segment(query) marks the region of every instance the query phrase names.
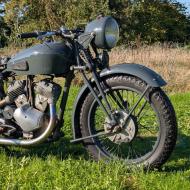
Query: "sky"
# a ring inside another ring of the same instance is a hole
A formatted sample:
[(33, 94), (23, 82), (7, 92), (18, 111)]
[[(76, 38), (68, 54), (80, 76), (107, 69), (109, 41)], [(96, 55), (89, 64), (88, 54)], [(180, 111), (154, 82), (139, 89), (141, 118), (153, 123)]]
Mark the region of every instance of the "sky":
[(179, 2), (185, 4), (186, 7), (188, 7), (188, 11), (190, 14), (190, 0), (178, 0)]

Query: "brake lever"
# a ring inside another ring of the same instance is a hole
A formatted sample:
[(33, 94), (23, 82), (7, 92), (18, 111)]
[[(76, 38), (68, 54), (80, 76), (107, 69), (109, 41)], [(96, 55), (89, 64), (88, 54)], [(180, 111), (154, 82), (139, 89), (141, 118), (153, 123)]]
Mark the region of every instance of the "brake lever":
[(50, 36), (56, 35), (56, 32), (47, 32), (46, 34), (38, 36), (37, 38), (38, 40), (42, 40), (47, 37), (52, 37)]
[(76, 37), (76, 33), (71, 30), (69, 30), (63, 26), (61, 27), (60, 28), (60, 32), (62, 37), (65, 38), (74, 39)]
[(73, 39), (75, 38), (75, 34), (71, 33), (72, 34), (66, 34), (62, 33), (62, 35), (64, 38), (68, 38)]

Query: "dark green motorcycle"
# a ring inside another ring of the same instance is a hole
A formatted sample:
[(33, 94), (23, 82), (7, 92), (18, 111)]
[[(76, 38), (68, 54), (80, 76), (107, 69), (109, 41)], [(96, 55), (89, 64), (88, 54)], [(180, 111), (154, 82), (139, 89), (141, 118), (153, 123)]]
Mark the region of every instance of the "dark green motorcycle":
[[(14, 56), (2, 59), (0, 63), (0, 76), (1, 80), (0, 87), (0, 145), (12, 145), (28, 147), (42, 143), (49, 140), (51, 142), (57, 139), (61, 136), (61, 129), (63, 126), (63, 117), (71, 83), (77, 72), (81, 73), (84, 81), (84, 85), (79, 93), (73, 106), (73, 113), (72, 124), (73, 136), (72, 143), (83, 143), (91, 155), (95, 160), (104, 159), (117, 159), (125, 161), (128, 164), (143, 165), (147, 167), (159, 167), (167, 160), (175, 146), (177, 133), (177, 127), (175, 113), (171, 103), (161, 87), (167, 84), (158, 74), (148, 68), (141, 65), (124, 63), (115, 65), (110, 67), (108, 51), (115, 47), (119, 37), (119, 28), (117, 22), (110, 16), (99, 16), (97, 19), (87, 24), (85, 30), (78, 29), (70, 30), (63, 28), (57, 31), (26, 33), (19, 35), (20, 38), (37, 38), (42, 40), (55, 35), (63, 38), (61, 42), (47, 41), (24, 50)], [(53, 80), (57, 77), (61, 77), (65, 79), (65, 84), (63, 88)], [(56, 112), (56, 104), (59, 98), (60, 100), (59, 110)], [(4, 91), (4, 83), (8, 81), (8, 87)]]

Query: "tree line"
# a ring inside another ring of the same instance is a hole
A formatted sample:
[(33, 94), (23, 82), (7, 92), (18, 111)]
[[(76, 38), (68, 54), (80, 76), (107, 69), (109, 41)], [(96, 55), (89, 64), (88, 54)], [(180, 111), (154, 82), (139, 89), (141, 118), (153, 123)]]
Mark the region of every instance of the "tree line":
[[(51, 30), (57, 29), (61, 26), (66, 26), (67, 28), (84, 27), (87, 22), (96, 18), (98, 14), (102, 13), (105, 15), (112, 15), (118, 22), (120, 26), (120, 43), (123, 44), (130, 42), (135, 43), (141, 43), (141, 42), (149, 44), (156, 42), (171, 42), (188, 43), (190, 40), (190, 18), (186, 12), (187, 10), (185, 6), (175, 0), (0, 0), (0, 46), (4, 46), (19, 41), (16, 38), (17, 34), (24, 32)], [(27, 41), (31, 43), (34, 41)]]

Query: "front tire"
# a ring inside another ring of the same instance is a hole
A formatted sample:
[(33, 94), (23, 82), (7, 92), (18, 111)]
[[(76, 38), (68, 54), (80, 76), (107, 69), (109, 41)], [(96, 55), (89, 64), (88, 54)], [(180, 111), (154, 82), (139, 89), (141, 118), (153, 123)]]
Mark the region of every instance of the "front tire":
[[(175, 113), (173, 107), (165, 93), (159, 88), (150, 88), (148, 92), (146, 93), (144, 98), (132, 114), (132, 117), (135, 133), (134, 137), (127, 142), (126, 140), (116, 141), (114, 137), (110, 138), (109, 136), (99, 137), (95, 137), (90, 139), (84, 140), (84, 144), (89, 153), (95, 160), (104, 159), (109, 159), (111, 158), (124, 160), (127, 164), (143, 165), (147, 167), (156, 168), (160, 167), (169, 157), (175, 147), (177, 135), (177, 126)], [(119, 112), (128, 112), (146, 88), (147, 84), (139, 78), (132, 76), (114, 76), (104, 80), (106, 97), (114, 110), (119, 110)], [(83, 104), (80, 116), (81, 133), (83, 137), (96, 134), (101, 131), (105, 131), (106, 123), (106, 117), (91, 93), (90, 92)], [(147, 114), (148, 117), (142, 116), (139, 121), (140, 114), (143, 115)], [(141, 111), (142, 107), (146, 111)]]

